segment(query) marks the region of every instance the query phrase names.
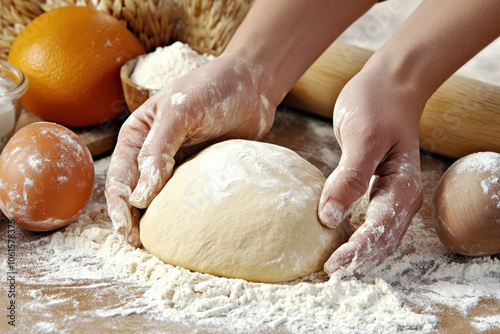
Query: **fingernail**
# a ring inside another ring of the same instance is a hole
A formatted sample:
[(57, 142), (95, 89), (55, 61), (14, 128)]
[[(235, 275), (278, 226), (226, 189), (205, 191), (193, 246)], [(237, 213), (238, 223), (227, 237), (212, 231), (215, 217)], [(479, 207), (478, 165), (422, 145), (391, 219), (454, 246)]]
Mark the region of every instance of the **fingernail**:
[(335, 228), (343, 221), (345, 213), (345, 208), (338, 202), (334, 200), (329, 199), (323, 206), (319, 213), (319, 217), (322, 223), (328, 227)]
[(129, 203), (138, 208), (146, 208), (148, 204), (148, 193), (147, 186), (143, 182), (139, 182), (139, 183), (136, 187), (132, 193), (129, 198)]
[(131, 219), (128, 209), (125, 204), (121, 207), (123, 208), (111, 210), (108, 213), (108, 214), (114, 226), (116, 234), (125, 235), (128, 233), (131, 225)]
[(140, 173), (140, 178), (134, 190), (129, 197), (129, 202), (134, 206), (141, 209), (146, 209), (154, 198), (159, 192), (163, 188), (164, 180), (169, 178), (173, 165), (176, 162), (169, 156), (167, 155), (163, 157), (148, 157), (141, 162), (138, 168)]
[(356, 277), (356, 265), (352, 262), (349, 260), (343, 263), (325, 263), (324, 269), (327, 274), (331, 277), (336, 277), (340, 279), (344, 279), (348, 277)]
[(154, 191), (160, 188), (161, 182), (160, 173), (154, 168), (148, 167), (141, 169), (141, 176), (134, 190), (131, 194), (129, 198), (129, 202), (134, 206), (141, 209), (144, 209), (148, 207), (154, 196)]
[(350, 261), (346, 259), (346, 261), (342, 263), (335, 261), (327, 261), (324, 265), (324, 270), (330, 277), (335, 276), (340, 277), (338, 278), (343, 278), (343, 273), (346, 267), (349, 265)]

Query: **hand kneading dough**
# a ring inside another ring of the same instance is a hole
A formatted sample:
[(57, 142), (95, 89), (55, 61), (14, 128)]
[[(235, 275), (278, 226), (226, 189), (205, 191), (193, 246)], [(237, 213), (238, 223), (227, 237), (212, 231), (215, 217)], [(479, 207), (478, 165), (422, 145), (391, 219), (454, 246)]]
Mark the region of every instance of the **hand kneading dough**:
[(325, 178), (319, 170), (293, 151), (276, 145), (253, 141), (239, 140), (229, 140), (211, 146), (177, 168), (169, 182), (150, 205), (140, 222), (140, 237), (145, 249), (167, 263), (203, 273), (261, 282), (282, 282), (301, 277), (322, 269), (324, 263), (337, 247), (346, 241), (349, 233), (347, 223), (338, 229), (327, 229), (320, 224), (317, 217), (317, 207)]

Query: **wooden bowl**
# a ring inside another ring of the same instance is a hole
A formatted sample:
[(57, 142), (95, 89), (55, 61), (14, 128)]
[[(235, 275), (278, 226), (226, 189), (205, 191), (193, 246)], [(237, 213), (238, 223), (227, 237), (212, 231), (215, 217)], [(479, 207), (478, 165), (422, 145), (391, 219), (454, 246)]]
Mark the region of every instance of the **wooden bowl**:
[(145, 55), (132, 59), (126, 62), (121, 68), (120, 74), (121, 82), (126, 104), (131, 112), (135, 111), (138, 107), (142, 105), (150, 96), (150, 90), (147, 88), (138, 85), (131, 80), (130, 77), (134, 69), (139, 58)]
[[(144, 103), (148, 98), (154, 94), (157, 90), (152, 90), (138, 85), (132, 81), (130, 77), (139, 59), (148, 55), (141, 55), (126, 62), (121, 68), (120, 75), (122, 87), (124, 93), (125, 101), (131, 113)], [(194, 50), (201, 54), (210, 54), (216, 56), (220, 54), (213, 50), (190, 46)]]

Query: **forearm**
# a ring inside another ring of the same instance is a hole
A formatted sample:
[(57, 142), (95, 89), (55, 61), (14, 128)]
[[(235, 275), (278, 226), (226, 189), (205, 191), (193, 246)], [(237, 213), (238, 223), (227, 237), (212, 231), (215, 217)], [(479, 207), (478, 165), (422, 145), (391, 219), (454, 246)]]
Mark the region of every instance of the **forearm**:
[(374, 4), (377, 0), (325, 0), (258, 0), (254, 5), (226, 48), (226, 53), (235, 53), (263, 66), (275, 77), (276, 81), (271, 89), (276, 89), (281, 97), (286, 93), (307, 69), (336, 38), (353, 22)]
[(385, 71), (381, 79), (392, 80), (396, 86), (411, 90), (425, 101), (435, 92), (444, 81), (482, 49), (500, 35), (500, 1), (496, 0), (471, 1), (467, 0), (462, 1), (446, 0), (441, 1), (425, 0), (387, 43), (378, 50), (367, 63), (365, 67), (366, 71)]

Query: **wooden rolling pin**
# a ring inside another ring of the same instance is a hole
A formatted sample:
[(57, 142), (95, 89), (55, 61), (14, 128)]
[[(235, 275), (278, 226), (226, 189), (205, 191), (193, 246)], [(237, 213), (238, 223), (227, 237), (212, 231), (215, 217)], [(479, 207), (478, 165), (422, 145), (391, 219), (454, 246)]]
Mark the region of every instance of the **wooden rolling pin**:
[[(457, 75), (452, 75), (435, 93), (426, 104), (420, 123), (420, 138), (421, 148), (427, 151), (444, 155), (453, 158), (459, 158), (468, 154), (481, 151), (491, 151), (500, 152), (500, 87)], [(285, 99), (286, 104), (327, 117), (332, 118), (334, 104), (342, 88), (363, 66), (373, 52), (346, 43), (334, 42), (297, 82)]]

